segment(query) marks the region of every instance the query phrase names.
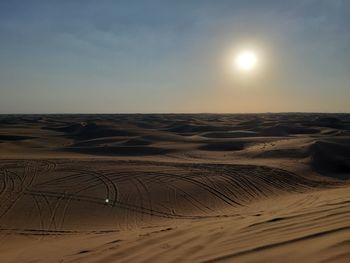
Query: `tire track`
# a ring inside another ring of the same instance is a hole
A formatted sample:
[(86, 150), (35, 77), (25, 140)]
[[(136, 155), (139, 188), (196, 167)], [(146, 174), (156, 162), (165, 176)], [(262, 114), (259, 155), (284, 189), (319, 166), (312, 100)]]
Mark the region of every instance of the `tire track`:
[[(263, 166), (243, 165), (180, 163), (166, 163), (142, 161), (102, 161), (60, 160), (54, 162), (50, 160), (38, 161), (7, 162), (0, 165), (1, 184), (0, 196), (6, 201), (0, 205), (0, 223), (6, 213), (15, 207), (16, 202), (22, 198), (30, 197), (32, 203), (38, 212), (40, 227), (55, 231), (61, 230), (71, 221), (67, 217), (77, 212), (70, 209), (75, 202), (84, 202), (97, 205), (97, 211), (108, 212), (107, 220), (112, 221), (110, 215), (113, 214), (115, 223), (121, 225), (133, 222), (137, 225), (154, 217), (173, 219), (197, 219), (230, 216), (230, 211), (234, 212), (237, 207), (244, 206), (255, 200), (283, 194), (304, 192), (313, 189), (318, 189), (340, 186), (336, 183), (320, 182), (304, 178), (283, 170)], [(104, 198), (108, 198), (110, 202), (107, 205)], [(87, 217), (90, 212), (86, 209)]]

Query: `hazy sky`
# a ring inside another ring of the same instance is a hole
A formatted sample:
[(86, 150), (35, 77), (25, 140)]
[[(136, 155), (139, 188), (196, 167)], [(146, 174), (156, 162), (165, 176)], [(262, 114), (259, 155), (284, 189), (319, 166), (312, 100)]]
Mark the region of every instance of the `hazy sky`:
[[(43, 113), (78, 112), (82, 113), (167, 112), (264, 112), (287, 111), (350, 112), (350, 0), (306, 0), (302, 1), (260, 0), (207, 0), (124, 0), (102, 0), (96, 1), (82, 0), (32, 1), (0, 0), (0, 113)], [(259, 61), (256, 70), (248, 74), (240, 73), (229, 65), (237, 51), (248, 47), (257, 52)]]

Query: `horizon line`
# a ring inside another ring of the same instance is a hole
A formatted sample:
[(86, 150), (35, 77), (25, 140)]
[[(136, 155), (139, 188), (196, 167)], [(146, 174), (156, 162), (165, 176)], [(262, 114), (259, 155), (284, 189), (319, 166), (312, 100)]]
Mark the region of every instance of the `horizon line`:
[(268, 112), (125, 112), (115, 113), (109, 112), (93, 113), (71, 112), (72, 113), (66, 112), (67, 113), (62, 112), (50, 113), (0, 113), (0, 116), (7, 115), (176, 115), (174, 114), (183, 115), (199, 115), (204, 114), (213, 115), (248, 114), (350, 114), (350, 112), (329, 112), (307, 111), (280, 111), (272, 112), (266, 111)]

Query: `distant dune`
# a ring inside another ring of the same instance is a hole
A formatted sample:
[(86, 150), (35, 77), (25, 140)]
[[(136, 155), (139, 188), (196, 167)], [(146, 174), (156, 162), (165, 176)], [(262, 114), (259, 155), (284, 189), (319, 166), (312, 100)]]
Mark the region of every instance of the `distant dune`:
[(233, 114), (73, 115), (0, 115), (0, 262), (350, 262), (350, 115), (346, 114)]

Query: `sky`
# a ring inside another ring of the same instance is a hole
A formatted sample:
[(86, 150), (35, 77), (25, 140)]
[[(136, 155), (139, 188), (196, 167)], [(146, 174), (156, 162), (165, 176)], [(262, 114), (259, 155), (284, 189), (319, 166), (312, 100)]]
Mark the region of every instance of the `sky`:
[[(175, 0), (56, 0), (36, 1), (0, 0), (0, 113), (173, 113), (199, 113), (204, 112), (225, 113), (280, 112), (350, 112), (350, 0), (297, 0), (291, 1), (263, 0)], [(235, 55), (245, 49), (253, 50), (257, 54), (258, 62), (256, 69), (249, 73), (244, 73), (231, 66)]]

